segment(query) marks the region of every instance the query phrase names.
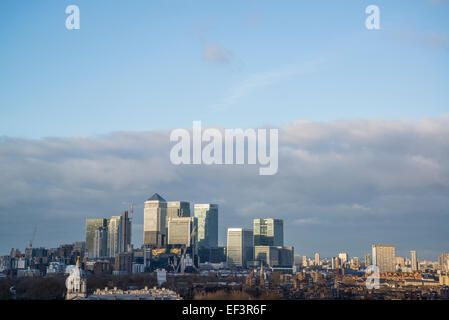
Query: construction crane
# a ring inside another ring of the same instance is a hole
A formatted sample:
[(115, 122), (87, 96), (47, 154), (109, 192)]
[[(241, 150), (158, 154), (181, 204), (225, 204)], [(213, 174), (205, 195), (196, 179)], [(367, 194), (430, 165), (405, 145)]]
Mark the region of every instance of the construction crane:
[(133, 217), (133, 211), (136, 206), (136, 204), (132, 201), (130, 202), (124, 202), (121, 204), (128, 205), (130, 208), (130, 214), (129, 218), (132, 223)]
[(33, 242), (34, 241), (37, 229), (37, 225), (36, 227), (35, 225), (32, 237), (30, 241), (29, 242), (29, 248), (32, 248)]

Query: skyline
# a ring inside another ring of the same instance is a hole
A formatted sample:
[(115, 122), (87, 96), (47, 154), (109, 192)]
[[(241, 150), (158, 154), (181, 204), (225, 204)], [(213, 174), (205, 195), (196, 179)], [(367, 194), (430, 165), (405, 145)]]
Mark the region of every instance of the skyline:
[[(139, 246), (142, 242), (144, 200), (156, 191), (168, 199), (188, 200), (192, 203), (214, 202), (220, 206), (219, 243), (224, 244), (227, 227), (251, 227), (253, 218), (270, 217), (285, 220), (285, 239), (299, 254), (330, 256), (343, 251), (362, 258), (373, 243), (395, 244), (399, 253), (416, 250), (420, 258), (435, 259), (440, 253), (449, 251), (449, 104), (449, 2), (433, 0), (418, 0), (411, 4), (380, 0), (351, 2), (323, 1), (285, 1), (281, 6), (271, 1), (184, 2), (179, 0), (167, 2), (136, 0), (131, 3), (96, 0), (29, 1), (5, 0), (0, 2), (0, 214), (0, 252), (7, 253), (12, 247), (25, 248), (37, 226), (35, 245), (47, 247), (82, 240), (84, 219), (117, 215), (133, 200), (136, 204), (132, 244)], [(200, 121), (205, 129), (267, 128), (279, 129), (278, 171), (272, 176), (259, 176), (257, 165), (174, 165), (170, 160), (170, 130), (182, 128), (190, 129), (193, 121)], [(78, 4), (81, 14), (81, 30), (67, 30), (65, 7)], [(380, 30), (367, 30), (365, 8), (372, 3), (380, 7)]]
[(189, 199), (191, 203), (215, 202), (221, 207), (219, 239), (224, 244), (224, 228), (240, 225), (250, 227), (252, 218), (263, 216), (285, 219), (285, 241), (297, 248), (297, 252), (310, 255), (319, 248), (322, 256), (330, 256), (337, 251), (348, 251), (357, 256), (364, 256), (366, 249), (375, 241), (395, 244), (406, 251), (414, 249), (424, 258), (434, 258), (447, 249), (448, 236), (445, 227), (447, 223), (449, 172), (448, 164), (449, 118), (425, 119), (419, 122), (367, 120), (339, 121), (328, 123), (296, 122), (280, 130), (279, 174), (270, 177), (258, 176), (256, 166), (173, 166), (169, 159), (169, 132), (123, 132), (97, 138), (66, 138), (38, 140), (3, 138), (0, 147), (0, 156), (9, 184), (0, 186), (1, 211), (0, 238), (1, 252), (7, 252), (14, 246), (25, 247), (37, 225), (36, 245), (49, 246), (57, 242), (76, 242), (82, 234), (84, 219), (118, 214), (128, 206), (120, 203), (133, 201), (140, 205), (135, 210), (133, 244), (140, 245), (143, 216), (143, 201), (151, 191), (157, 190), (168, 199)]

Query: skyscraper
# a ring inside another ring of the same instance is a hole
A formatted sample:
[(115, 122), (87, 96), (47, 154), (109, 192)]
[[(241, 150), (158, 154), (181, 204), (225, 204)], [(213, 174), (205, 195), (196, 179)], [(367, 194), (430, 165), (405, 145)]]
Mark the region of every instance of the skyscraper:
[(128, 214), (128, 211), (124, 211), (122, 212), (121, 221), (121, 226), (120, 247), (120, 252), (127, 252), (131, 251), (131, 234), (132, 228), (131, 221)]
[(181, 201), (168, 201), (167, 203), (166, 220), (166, 233), (168, 236), (168, 221), (170, 218), (189, 217), (191, 216), (190, 211), (190, 204), (189, 202)]
[(315, 265), (319, 266), (320, 264), (320, 257), (319, 253), (315, 253)]
[(419, 270), (418, 262), (417, 257), (416, 251), (415, 250), (411, 250), (410, 253), (411, 267), (412, 271), (416, 271)]
[(213, 248), (218, 247), (218, 204), (194, 204), (194, 215), (198, 222), (198, 246), (206, 248)]
[(248, 229), (240, 228), (228, 228), (227, 233), (227, 262), (228, 266), (242, 267), (246, 267), (248, 261), (253, 260), (253, 231)]
[(161, 247), (166, 245), (166, 225), (167, 202), (159, 195), (156, 193), (145, 202), (144, 213), (144, 244), (152, 245), (156, 247)]
[(120, 252), (121, 234), (121, 216), (114, 216), (108, 219), (107, 220), (107, 232), (108, 238), (107, 242), (108, 256), (111, 257), (115, 257), (116, 254)]
[(108, 242), (108, 235), (107, 228), (105, 227), (99, 227), (95, 232), (93, 243), (93, 255), (90, 257), (96, 258), (100, 258), (107, 257), (108, 255), (108, 246), (107, 248)]
[(374, 265), (378, 267), (380, 273), (391, 272), (395, 272), (395, 246), (391, 245), (376, 245), (372, 244), (372, 261)]
[(253, 229), (254, 231), (254, 245), (259, 246), (283, 246), (283, 220), (277, 219), (267, 218), (269, 219), (254, 219)]
[(103, 227), (107, 228), (107, 219), (102, 218), (100, 219), (86, 219), (86, 248), (88, 256), (89, 257), (94, 257), (94, 241), (95, 233), (99, 228)]
[(196, 237), (193, 233), (197, 228), (197, 221), (195, 217), (177, 217), (175, 218), (170, 218), (168, 221), (168, 239), (167, 243), (170, 245), (185, 245), (186, 247), (195, 246), (196, 244)]

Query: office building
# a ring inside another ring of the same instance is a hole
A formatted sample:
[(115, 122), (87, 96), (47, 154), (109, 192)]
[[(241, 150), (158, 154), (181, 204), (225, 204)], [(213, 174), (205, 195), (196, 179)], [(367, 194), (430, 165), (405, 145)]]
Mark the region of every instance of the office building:
[(218, 247), (218, 205), (214, 204), (194, 204), (194, 215), (198, 222), (198, 246), (208, 248), (214, 248)]
[(88, 257), (94, 257), (94, 239), (95, 233), (99, 228), (104, 227), (102, 228), (107, 228), (107, 219), (102, 218), (100, 219), (86, 219), (86, 240), (85, 244)]
[(294, 256), (293, 251), (293, 247), (286, 247), (264, 246), (254, 246), (254, 260), (262, 262), (264, 266), (273, 267), (292, 267), (294, 262), (293, 257)]
[(418, 261), (417, 259), (417, 255), (415, 250), (411, 250), (410, 253), (410, 258), (411, 270), (414, 271), (418, 271), (419, 269)]
[(197, 221), (195, 217), (179, 217), (177, 218), (170, 218), (168, 221), (168, 245), (183, 245), (187, 247), (196, 246), (196, 237)]
[(120, 248), (119, 252), (130, 252), (131, 250), (131, 235), (132, 229), (131, 220), (129, 216), (128, 211), (123, 211), (122, 214), (121, 219), (121, 223)]
[(100, 258), (107, 257), (108, 255), (107, 244), (108, 246), (108, 234), (107, 230), (109, 230), (105, 227), (99, 227), (95, 232), (94, 238), (93, 243), (94, 241), (93, 250), (93, 258)]
[(395, 246), (391, 245), (372, 245), (372, 256), (373, 264), (379, 268), (379, 273), (391, 272), (395, 272)]
[(181, 201), (167, 201), (166, 220), (166, 233), (168, 236), (168, 221), (170, 218), (189, 217), (191, 216), (190, 211), (190, 204), (189, 202)]
[(283, 239), (284, 238), (283, 231), (283, 220), (277, 219), (267, 218), (269, 219), (254, 219), (253, 225), (254, 235), (254, 244), (258, 246), (284, 246)]
[(319, 266), (320, 264), (320, 257), (319, 253), (315, 253), (315, 261), (314, 261), (316, 266)]
[(156, 193), (150, 198), (145, 202), (144, 209), (144, 245), (151, 245), (155, 247), (162, 247), (166, 245), (166, 231), (167, 233), (166, 225), (167, 203), (161, 196)]
[(120, 252), (121, 234), (121, 216), (114, 216), (112, 217), (107, 219), (107, 236), (108, 234), (107, 240), (108, 256), (111, 257), (115, 257), (116, 254)]
[(248, 261), (251, 261), (253, 258), (253, 231), (248, 229), (242, 228), (229, 228), (227, 231), (227, 262), (228, 266), (233, 267), (246, 267)]

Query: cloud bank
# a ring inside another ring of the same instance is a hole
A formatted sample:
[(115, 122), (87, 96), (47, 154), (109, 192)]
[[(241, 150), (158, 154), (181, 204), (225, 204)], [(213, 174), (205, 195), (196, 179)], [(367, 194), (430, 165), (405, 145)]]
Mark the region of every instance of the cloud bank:
[(276, 176), (258, 176), (258, 165), (205, 166), (173, 166), (169, 159), (170, 148), (169, 131), (117, 132), (98, 137), (54, 138), (35, 140), (5, 137), (0, 138), (0, 254), (7, 254), (11, 247), (24, 248), (31, 237), (34, 226), (38, 227), (35, 244), (49, 247), (84, 239), (84, 218), (116, 215), (126, 208), (123, 202), (135, 201), (139, 205), (134, 218), (133, 243), (140, 246), (142, 238), (143, 202), (156, 191), (168, 200), (185, 200), (193, 202), (212, 202), (220, 204), (220, 241), (224, 244), (225, 228), (240, 226), (251, 227), (252, 219), (258, 217), (274, 217), (285, 219), (285, 243), (295, 246), (295, 253), (311, 255), (318, 250), (322, 256), (334, 256), (340, 251), (347, 251), (354, 257), (369, 252), (371, 243), (396, 243), (398, 253), (404, 255), (415, 248), (421, 257), (434, 258), (442, 251), (449, 249), (449, 235), (446, 228), (449, 222), (449, 116), (418, 121), (382, 120), (357, 120), (325, 122), (295, 121), (281, 128), (279, 134), (279, 170)]

